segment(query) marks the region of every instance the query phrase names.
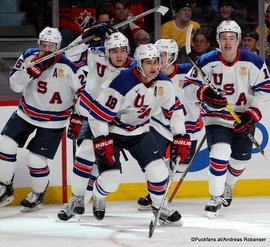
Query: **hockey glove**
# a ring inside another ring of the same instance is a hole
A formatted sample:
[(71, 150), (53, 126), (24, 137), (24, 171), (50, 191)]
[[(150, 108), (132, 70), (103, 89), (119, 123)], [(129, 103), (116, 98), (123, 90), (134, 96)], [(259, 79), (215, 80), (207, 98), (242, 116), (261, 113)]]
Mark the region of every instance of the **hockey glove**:
[[(59, 60), (60, 56), (56, 56), (58, 57), (53, 57), (37, 64), (31, 67), (27, 68), (27, 72), (30, 76), (34, 78), (38, 78), (41, 74), (58, 60)], [(32, 62), (36, 61), (46, 56), (52, 52), (49, 52), (41, 51), (38, 55), (34, 57), (31, 61)]]
[(204, 102), (211, 107), (215, 108), (220, 109), (224, 107), (228, 104), (227, 99), (221, 95), (216, 94), (213, 89), (210, 86), (206, 85), (202, 85), (197, 91), (197, 97), (200, 102)]
[(105, 23), (101, 23), (93, 26), (89, 28), (84, 30), (82, 35), (82, 39), (85, 39), (93, 36), (93, 38), (92, 40), (85, 41), (85, 44), (92, 46), (95, 46), (96, 39), (94, 39), (94, 37), (97, 37), (103, 40), (106, 38), (106, 35), (110, 35), (114, 32), (114, 28), (110, 25)]
[(67, 132), (67, 137), (71, 139), (75, 138), (76, 139), (78, 138), (83, 121), (83, 117), (78, 115), (79, 114), (72, 114), (70, 118), (70, 121)]
[(183, 163), (188, 158), (190, 149), (191, 147), (191, 142), (190, 137), (188, 134), (182, 135), (179, 134), (179, 135), (174, 136), (173, 141), (171, 144), (171, 160), (174, 162), (176, 162), (177, 157), (180, 156), (180, 158), (179, 163)]
[(111, 138), (103, 136), (102, 136), (95, 138), (93, 141), (95, 155), (98, 162), (105, 163), (112, 167), (114, 166), (115, 160), (114, 156), (115, 152), (114, 148), (113, 141)]
[(234, 124), (234, 130), (237, 135), (241, 137), (245, 137), (254, 130), (255, 126), (255, 123), (260, 121), (262, 117), (261, 113), (260, 113), (259, 109), (251, 107), (250, 107), (239, 117), (241, 121), (241, 122), (239, 125), (236, 121)]

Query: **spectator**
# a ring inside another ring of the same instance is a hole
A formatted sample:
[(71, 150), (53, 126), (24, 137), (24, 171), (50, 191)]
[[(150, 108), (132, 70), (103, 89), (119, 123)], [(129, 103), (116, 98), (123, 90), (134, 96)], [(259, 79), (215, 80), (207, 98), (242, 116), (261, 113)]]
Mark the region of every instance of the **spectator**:
[[(268, 68), (269, 70), (270, 66), (270, 5), (268, 5), (265, 11), (265, 23), (264, 28), (265, 46), (265, 61)], [(259, 33), (259, 27), (257, 27), (256, 32)], [(266, 2), (268, 2), (267, 0)]]
[[(243, 20), (238, 14), (237, 16), (235, 12), (236, 8), (236, 4), (234, 0), (220, 0), (219, 3), (219, 7), (220, 15), (218, 18), (216, 25), (220, 25), (218, 24), (225, 20), (233, 20), (237, 22), (241, 26), (243, 26)], [(243, 30), (243, 27), (242, 28)]]
[(59, 28), (63, 38), (62, 47), (66, 47), (69, 44), (80, 35), (82, 34), (82, 32), (87, 26), (90, 20), (93, 24), (96, 14), (97, 5), (105, 2), (102, 0), (96, 1), (98, 0), (76, 0), (78, 1), (70, 0), (59, 0)]
[(223, 20), (232, 20), (233, 18), (234, 11), (235, 6), (233, 1), (231, 0), (220, 0), (219, 2), (219, 6), (220, 14)]
[(97, 7), (96, 16), (96, 22), (97, 24), (102, 23), (104, 23), (111, 24), (112, 20), (112, 13), (109, 8), (105, 5), (104, 5)]
[(182, 46), (185, 46), (185, 38), (187, 30), (189, 25), (192, 24), (195, 31), (199, 29), (201, 25), (197, 22), (191, 20), (192, 14), (192, 1), (190, 0), (184, 0), (176, 3), (175, 11), (176, 15), (175, 19), (167, 22), (161, 26), (161, 38), (166, 39), (174, 39), (177, 43), (180, 49), (181, 49)]
[(205, 27), (209, 30), (208, 35), (210, 39), (211, 43), (214, 47), (218, 47), (218, 44), (217, 44), (215, 35), (217, 27), (222, 21), (227, 20), (233, 20), (237, 22), (241, 27), (242, 31), (246, 29), (242, 26), (243, 21), (240, 17), (235, 14), (235, 1), (233, 0), (219, 0), (218, 6), (219, 12), (217, 15), (212, 15), (210, 20), (209, 18), (205, 21), (206, 25), (202, 25), (202, 27)]
[(193, 2), (193, 7), (192, 18), (198, 22), (201, 23), (210, 23), (206, 21), (208, 20), (212, 21), (213, 17), (215, 17), (219, 11), (218, 8), (218, 0), (196, 0), (194, 1)]
[[(142, 1), (136, 0), (115, 0), (114, 3), (114, 19), (115, 23), (119, 23), (125, 20), (130, 16), (135, 16), (144, 12), (144, 9)], [(141, 18), (137, 20), (136, 23), (141, 29), (145, 28), (144, 23), (144, 18)]]
[[(265, 60), (266, 64), (270, 69), (270, 5), (268, 5), (267, 9), (266, 7), (265, 16), (264, 33), (265, 41), (264, 39), (265, 45)], [(259, 33), (259, 27), (257, 27), (256, 30), (257, 33)]]
[[(145, 8), (144, 2), (146, 1), (138, 0), (124, 0), (128, 2), (129, 2), (130, 8), (130, 14), (131, 16), (135, 16), (144, 12), (144, 6)], [(141, 29), (145, 29), (145, 21), (144, 17), (139, 19), (136, 22), (136, 23)]]
[[(196, 60), (204, 54), (210, 51), (210, 43), (211, 45), (209, 38), (207, 34), (207, 30), (202, 28), (197, 30), (192, 39), (194, 46), (191, 51), (191, 57)], [(177, 62), (180, 63), (189, 63), (190, 61), (186, 54), (182, 52), (179, 56)]]
[(258, 54), (259, 53), (258, 48), (259, 42), (258, 44), (259, 39), (259, 35), (254, 31), (248, 31), (244, 33), (242, 37), (242, 46), (243, 48), (253, 52), (256, 54)]
[(130, 15), (130, 5), (128, 1), (124, 0), (116, 0), (114, 6), (114, 20), (115, 24), (119, 23), (126, 20)]
[[(117, 24), (122, 22), (128, 19), (132, 14), (131, 10), (131, 6), (130, 1), (126, 0), (116, 0), (114, 6), (115, 10), (114, 11), (114, 24)], [(134, 23), (129, 23), (131, 24), (128, 24), (119, 28), (118, 30), (122, 33), (128, 38), (131, 50), (133, 51), (135, 50), (134, 39), (134, 34), (140, 29), (142, 29), (139, 26)], [(141, 12), (143, 12), (143, 9), (141, 9)]]
[[(266, 39), (268, 42), (267, 46), (268, 45), (270, 44), (270, 5), (269, 5), (266, 10), (265, 15), (265, 20), (264, 31), (264, 35)], [(259, 33), (259, 27), (257, 27), (256, 30), (257, 33)]]
[(270, 0), (264, 0), (264, 5), (265, 15), (267, 10), (267, 9), (270, 4)]

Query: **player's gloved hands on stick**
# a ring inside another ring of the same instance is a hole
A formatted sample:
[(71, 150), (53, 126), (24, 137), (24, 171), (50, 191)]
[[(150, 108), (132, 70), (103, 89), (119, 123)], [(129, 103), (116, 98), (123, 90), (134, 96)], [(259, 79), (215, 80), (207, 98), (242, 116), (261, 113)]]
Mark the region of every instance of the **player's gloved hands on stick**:
[(238, 124), (236, 121), (234, 124), (234, 130), (237, 135), (241, 137), (245, 137), (254, 130), (256, 122), (258, 122), (261, 120), (262, 116), (260, 111), (259, 110), (259, 109), (252, 107), (250, 107), (239, 117), (241, 121), (242, 122)]
[(210, 86), (206, 85), (202, 85), (197, 91), (197, 98), (198, 98), (200, 102), (204, 102), (211, 107), (215, 108), (220, 109), (227, 106), (228, 103), (226, 98), (219, 94), (219, 95), (215, 93), (213, 89)]
[(87, 29), (85, 29), (82, 35), (82, 39), (87, 39), (85, 38), (93, 37), (93, 39), (86, 41), (85, 40), (85, 44), (90, 45), (90, 46), (95, 44), (96, 40), (95, 41), (94, 37), (97, 37), (101, 39), (102, 40), (104, 40), (106, 37), (107, 36), (111, 35), (115, 30), (111, 25), (105, 23), (101, 23), (93, 26)]
[[(56, 56), (48, 59), (35, 65), (31, 67), (27, 68), (27, 73), (32, 77), (36, 79), (37, 78), (46, 70), (58, 60), (60, 56)], [(52, 53), (50, 52), (42, 51), (32, 59), (31, 62), (34, 62)]]
[(94, 149), (96, 158), (98, 162), (102, 162), (108, 164), (108, 165), (113, 167), (115, 162), (115, 158), (114, 157), (115, 151), (113, 141), (110, 137), (104, 136), (99, 136), (93, 140)]
[(76, 139), (78, 138), (83, 121), (83, 117), (78, 115), (79, 114), (72, 114), (70, 118), (70, 121), (67, 132), (67, 137), (71, 139), (75, 138)]
[(171, 157), (172, 162), (173, 160), (174, 165), (176, 161), (178, 156), (180, 156), (179, 164), (180, 164), (186, 161), (189, 155), (189, 153), (191, 146), (191, 142), (190, 137), (188, 134), (182, 135), (179, 134), (179, 135), (174, 136), (173, 141), (171, 144), (171, 151), (170, 153)]

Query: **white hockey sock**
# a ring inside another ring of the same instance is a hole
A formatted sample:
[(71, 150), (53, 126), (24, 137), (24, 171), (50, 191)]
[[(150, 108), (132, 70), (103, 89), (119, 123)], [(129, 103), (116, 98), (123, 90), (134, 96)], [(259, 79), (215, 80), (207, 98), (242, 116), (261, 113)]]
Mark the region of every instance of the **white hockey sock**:
[[(5, 161), (0, 159), (0, 182), (4, 183), (5, 184), (10, 184), (13, 176), (15, 172), (17, 163), (15, 162), (17, 161), (8, 162), (10, 161)], [(16, 155), (13, 156), (16, 157)]]
[(81, 196), (85, 195), (86, 190), (89, 178), (95, 161), (95, 157), (93, 147), (92, 141), (87, 139), (88, 140), (84, 140), (78, 148), (76, 155), (75, 161), (73, 165), (73, 170), (72, 174), (71, 183), (72, 193), (77, 196)]
[(88, 181), (87, 191), (86, 189), (86, 191), (84, 201), (86, 205), (90, 200), (92, 196), (93, 192), (94, 183), (99, 174), (98, 171), (98, 170), (96, 163), (93, 167), (90, 177)]
[(152, 201), (152, 205), (157, 208), (159, 208), (161, 202), (165, 192), (167, 185), (168, 173), (168, 169), (165, 164), (165, 162), (161, 159), (150, 162), (145, 168), (145, 172), (147, 183), (148, 192), (149, 192)]
[(50, 171), (47, 162), (47, 158), (29, 151), (28, 158), (28, 166), (31, 178), (31, 183), (32, 191), (36, 193), (40, 193), (44, 192), (47, 187), (49, 183), (49, 175)]
[(227, 168), (228, 166), (229, 160), (231, 153), (231, 148), (229, 144), (225, 143), (218, 143), (211, 146), (210, 157), (210, 162), (208, 175), (209, 179), (209, 191), (211, 195), (216, 196), (221, 196), (223, 193), (225, 185)]
[(0, 138), (0, 181), (5, 184), (9, 184), (11, 181), (16, 169), (17, 159), (17, 143), (10, 138), (4, 135), (3, 135)]
[(107, 196), (111, 193), (117, 190), (118, 187), (121, 179), (121, 175), (120, 170), (108, 170), (99, 175), (94, 184), (93, 193), (96, 197), (101, 198), (103, 198)]
[(238, 179), (245, 169), (248, 161), (238, 160), (236, 160), (232, 158), (230, 160), (230, 164), (229, 164), (227, 173), (226, 182), (232, 189), (236, 183)]

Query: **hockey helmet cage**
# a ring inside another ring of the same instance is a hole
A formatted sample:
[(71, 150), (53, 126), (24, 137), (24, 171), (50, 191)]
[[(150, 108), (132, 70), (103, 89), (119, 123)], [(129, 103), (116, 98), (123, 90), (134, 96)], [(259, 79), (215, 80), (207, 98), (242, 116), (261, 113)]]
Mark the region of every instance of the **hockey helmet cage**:
[(49, 42), (56, 43), (56, 49), (59, 50), (61, 44), (62, 38), (61, 34), (57, 28), (46, 27), (40, 32), (38, 41), (38, 45), (40, 46), (40, 42), (43, 41)]
[(105, 51), (106, 56), (109, 56), (109, 50), (113, 48), (127, 47), (127, 52), (130, 53), (130, 49), (129, 42), (125, 35), (120, 32), (114, 32), (106, 39), (104, 43)]

